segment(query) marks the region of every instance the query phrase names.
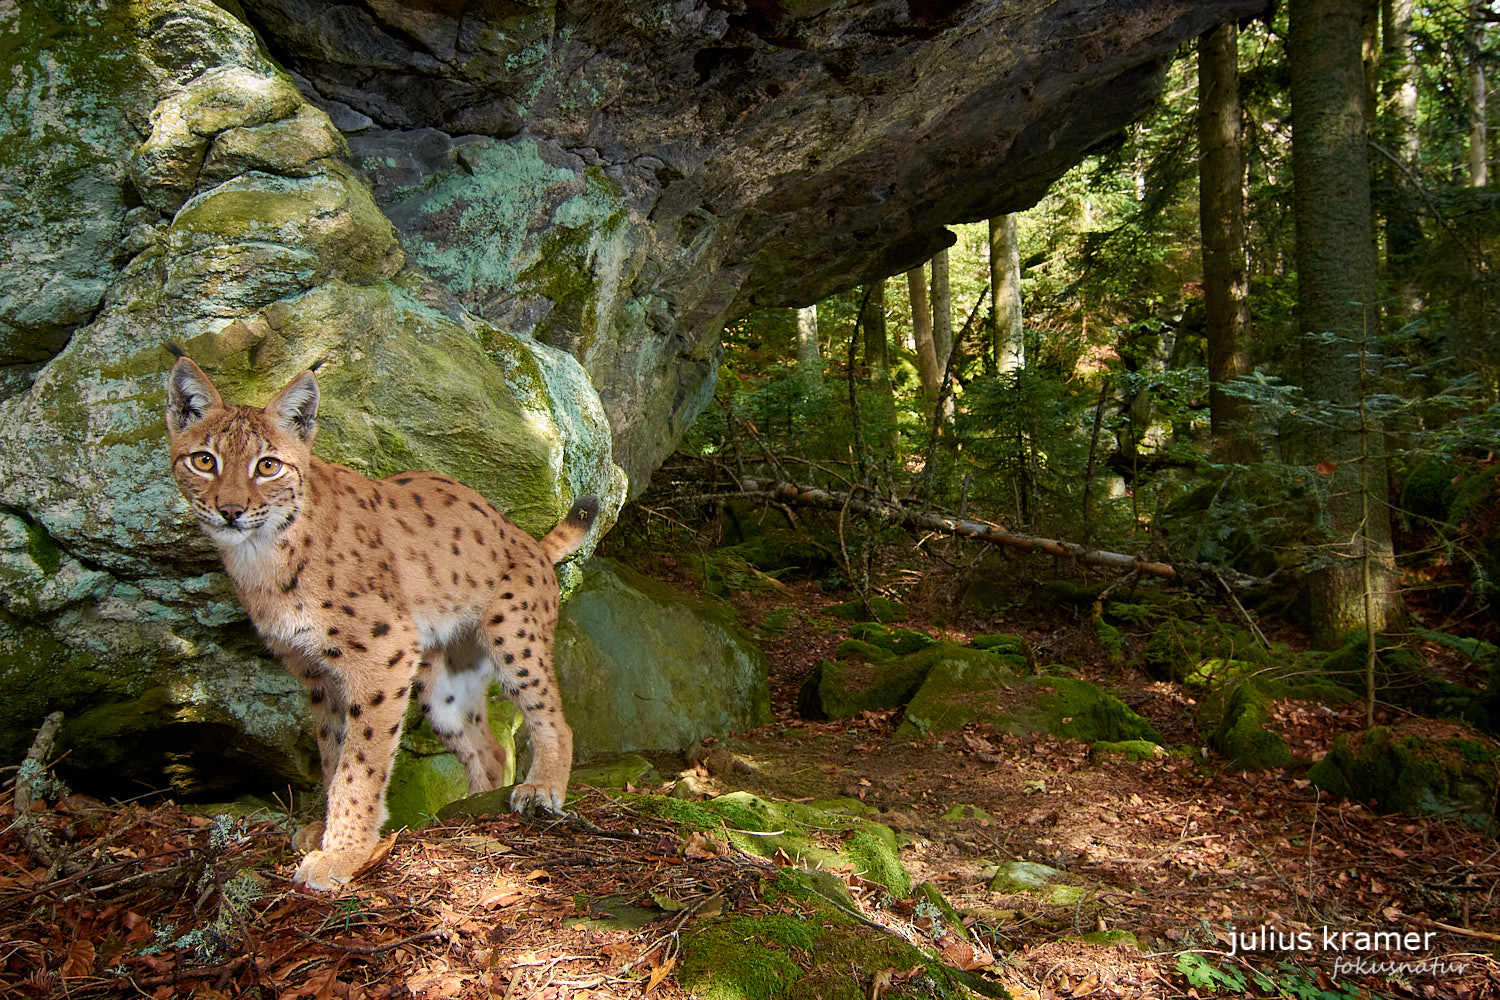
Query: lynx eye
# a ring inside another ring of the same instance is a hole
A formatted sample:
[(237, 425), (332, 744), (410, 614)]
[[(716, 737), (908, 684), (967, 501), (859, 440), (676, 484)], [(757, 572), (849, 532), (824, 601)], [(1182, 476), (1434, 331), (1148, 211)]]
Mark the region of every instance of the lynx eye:
[(217, 460), (213, 454), (203, 451), (191, 453), (188, 460), (191, 467), (198, 472), (213, 473), (217, 468)]
[(283, 462), (276, 458), (267, 456), (259, 459), (256, 465), (256, 475), (263, 477), (270, 477), (279, 473), (283, 467)]

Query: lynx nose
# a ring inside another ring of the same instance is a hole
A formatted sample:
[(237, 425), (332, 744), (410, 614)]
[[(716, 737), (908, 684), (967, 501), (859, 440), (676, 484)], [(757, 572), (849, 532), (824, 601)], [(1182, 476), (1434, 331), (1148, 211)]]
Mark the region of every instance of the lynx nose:
[(244, 506), (236, 504), (223, 504), (218, 506), (218, 510), (228, 525), (233, 525), (238, 518), (243, 514), (245, 510)]

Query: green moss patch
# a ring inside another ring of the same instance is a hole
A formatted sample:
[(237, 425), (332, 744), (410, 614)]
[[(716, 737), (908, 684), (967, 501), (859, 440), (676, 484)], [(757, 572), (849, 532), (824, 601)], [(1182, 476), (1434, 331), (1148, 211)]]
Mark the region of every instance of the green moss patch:
[(642, 796), (638, 800), (641, 807), (691, 829), (715, 832), (749, 854), (770, 858), (782, 853), (800, 867), (849, 870), (885, 886), (894, 896), (903, 897), (911, 892), (910, 878), (898, 860), (896, 834), (888, 827), (854, 815), (806, 804), (768, 801), (748, 792), (735, 792), (697, 803), (658, 796)]
[(799, 695), (799, 710), (805, 717), (835, 719), (848, 717), (867, 710), (901, 707), (918, 690), (932, 664), (920, 656), (895, 658), (887, 655), (872, 662), (824, 660), (805, 681)]
[(779, 907), (782, 912), (757, 916), (729, 916), (694, 926), (684, 937), (678, 980), (687, 992), (711, 1000), (865, 1000), (869, 976), (882, 969), (924, 969), (925, 975), (907, 980), (898, 990), (886, 992), (885, 996), (962, 997), (971, 989), (999, 997), (1004, 992), (973, 975), (945, 967), (928, 954), (892, 934), (868, 926), (828, 896), (818, 882), (822, 873), (782, 869), (766, 893), (766, 901)]
[(1454, 727), (1417, 720), (1392, 727), (1376, 727), (1363, 734), (1339, 736), (1329, 754), (1310, 769), (1309, 776), (1317, 787), (1343, 797), (1376, 803), (1382, 810), (1457, 817), (1480, 830), (1493, 833), (1498, 829), (1495, 808), (1500, 750), (1492, 741), (1475, 739)]
[[(1212, 727), (1209, 744), (1238, 769), (1251, 770), (1286, 766), (1292, 762), (1292, 754), (1284, 739), (1271, 725), (1275, 704), (1283, 700), (1301, 700), (1333, 705), (1347, 704), (1358, 699), (1349, 689), (1318, 679), (1308, 683), (1294, 684), (1279, 680), (1267, 673), (1262, 672), (1237, 683), (1212, 690), (1205, 699), (1200, 721), (1204, 728)], [(1284, 671), (1284, 676), (1296, 676)]]
[(1022, 736), (1042, 732), (1087, 742), (1142, 739), (1157, 743), (1161, 738), (1149, 723), (1114, 697), (1085, 680), (1052, 676), (1019, 677), (1017, 670), (1025, 668), (1025, 661), (1015, 656), (1004, 657), (947, 643), (938, 643), (920, 655), (933, 661), (920, 689), (907, 705), (905, 718), (895, 734), (897, 739), (911, 738), (924, 733), (956, 730), (975, 722), (987, 722), (1000, 731)]
[(879, 648), (893, 655), (904, 656), (921, 651), (931, 645), (935, 640), (924, 632), (902, 628), (893, 628), (880, 622), (862, 622), (850, 628), (850, 634), (856, 641), (862, 641)]

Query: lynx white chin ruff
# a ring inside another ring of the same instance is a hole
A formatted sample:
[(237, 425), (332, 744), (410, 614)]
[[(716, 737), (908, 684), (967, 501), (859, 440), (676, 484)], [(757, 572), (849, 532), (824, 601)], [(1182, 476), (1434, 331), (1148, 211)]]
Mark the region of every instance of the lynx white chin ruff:
[(295, 377), (263, 408), (227, 404), (195, 362), (181, 356), (169, 374), (167, 415), (173, 476), (203, 530), (216, 544), (240, 600), (263, 639), (308, 689), (317, 727), (328, 814), (319, 840), (313, 827), (297, 840), (308, 848), (295, 879), (319, 890), (348, 881), (370, 856), (386, 816), (385, 796), (407, 702), (416, 697), (433, 728), (464, 765), (471, 793), (500, 786), (507, 756), (489, 728), (486, 695), (494, 677), (525, 718), (535, 752), (530, 772), (511, 797), (513, 809), (561, 811), (571, 766), (572, 735), (562, 713), (551, 656), (559, 593), (553, 565), (581, 545), (598, 511), (597, 498), (580, 498), (564, 520), (539, 542), (520, 530), (474, 490), (432, 472), (411, 471), (376, 481), (312, 455), (320, 390), (311, 370)]

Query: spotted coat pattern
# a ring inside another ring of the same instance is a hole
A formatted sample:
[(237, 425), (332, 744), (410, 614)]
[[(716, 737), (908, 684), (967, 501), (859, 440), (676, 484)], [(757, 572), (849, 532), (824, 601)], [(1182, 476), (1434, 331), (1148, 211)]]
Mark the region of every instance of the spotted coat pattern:
[(265, 408), (225, 405), (209, 378), (191, 359), (181, 356), (169, 374), (167, 420), (173, 476), (203, 530), (216, 544), (239, 599), (266, 644), (306, 686), (315, 717), (327, 803), (325, 826), (304, 831), (299, 840), (308, 849), (295, 880), (320, 889), (348, 881), (370, 856), (386, 817), (385, 796), (407, 703), (415, 697), (436, 732), (464, 765), (471, 794), (501, 785), (508, 760), (488, 725), (486, 692), (495, 677), (527, 722), (534, 753), (529, 774), (511, 795), (513, 809), (561, 811), (571, 767), (572, 733), (563, 716), (551, 654), (559, 591), (553, 565), (580, 545), (598, 511), (596, 498), (585, 498), (540, 542), (518, 528), (472, 489), (433, 472), (411, 471), (376, 481), (310, 453), (317, 426), (318, 385), (311, 370), (296, 377)]

